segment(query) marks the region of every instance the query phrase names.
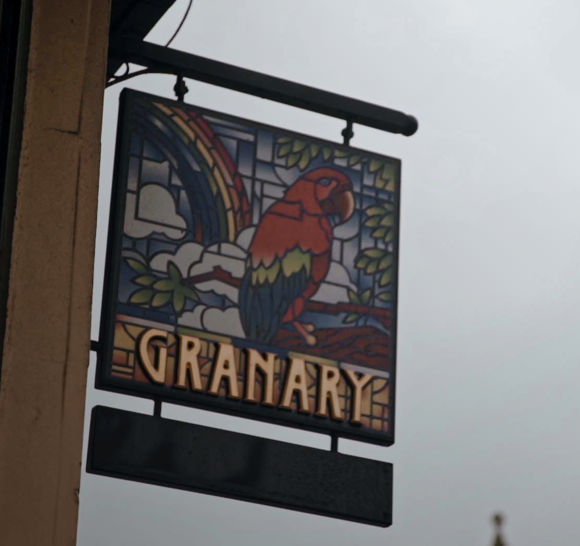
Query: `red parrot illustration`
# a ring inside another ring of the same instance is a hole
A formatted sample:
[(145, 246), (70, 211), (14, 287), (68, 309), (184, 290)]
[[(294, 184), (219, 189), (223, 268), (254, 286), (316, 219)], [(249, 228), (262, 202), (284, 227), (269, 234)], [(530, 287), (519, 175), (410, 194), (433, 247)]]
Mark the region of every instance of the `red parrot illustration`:
[(300, 322), (299, 318), (303, 311), (306, 303), (316, 292), (329, 271), (333, 236), (331, 217), (337, 216), (339, 223), (344, 223), (352, 216), (354, 209), (354, 199), (351, 180), (343, 173), (334, 168), (318, 168), (303, 175), (288, 189), (283, 197), (271, 205), (259, 222), (249, 248), (249, 255), (239, 294), (239, 305), (241, 322), (247, 338), (270, 345), (282, 324), (291, 324), (309, 345), (315, 345), (314, 325)]

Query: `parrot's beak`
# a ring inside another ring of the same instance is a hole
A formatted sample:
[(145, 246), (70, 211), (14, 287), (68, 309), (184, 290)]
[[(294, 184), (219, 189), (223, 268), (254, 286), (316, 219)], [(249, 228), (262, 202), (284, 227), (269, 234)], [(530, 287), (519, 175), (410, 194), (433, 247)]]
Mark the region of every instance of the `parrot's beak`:
[(320, 203), (322, 209), (325, 214), (331, 216), (338, 216), (341, 224), (347, 221), (353, 214), (355, 206), (355, 201), (351, 185), (349, 182), (348, 185), (344, 184), (342, 188), (340, 188)]
[(323, 200), (322, 207), (323, 211), (327, 214), (333, 215), (337, 214), (340, 219), (340, 223), (346, 222), (353, 214), (355, 205), (353, 193), (348, 188), (333, 195), (324, 201)]
[(343, 223), (350, 219), (354, 211), (355, 205), (354, 196), (351, 191), (344, 191), (336, 195), (334, 199), (341, 223)]

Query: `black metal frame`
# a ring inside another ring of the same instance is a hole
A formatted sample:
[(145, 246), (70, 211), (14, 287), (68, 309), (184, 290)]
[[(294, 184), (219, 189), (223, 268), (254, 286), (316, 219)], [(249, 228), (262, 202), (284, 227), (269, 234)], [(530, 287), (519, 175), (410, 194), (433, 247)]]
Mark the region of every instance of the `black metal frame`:
[[(239, 410), (232, 409), (232, 400), (220, 406), (220, 400), (200, 395), (198, 401), (193, 401), (191, 394), (174, 388), (171, 397), (162, 396), (159, 387), (144, 385), (137, 385), (126, 380), (107, 377), (107, 363), (112, 357), (114, 326), (113, 313), (115, 308), (116, 294), (115, 289), (118, 283), (119, 261), (115, 259), (119, 249), (122, 235), (126, 193), (122, 181), (126, 179), (125, 172), (126, 166), (123, 159), (127, 154), (130, 140), (124, 130), (128, 123), (130, 114), (127, 104), (132, 96), (153, 97), (156, 101), (171, 104), (181, 104), (175, 101), (127, 89), (122, 92), (117, 131), (113, 184), (111, 202), (99, 340), (92, 343), (91, 349), (97, 352), (97, 372), (95, 376), (95, 388), (154, 400), (158, 404), (161, 398), (169, 403), (204, 409), (319, 433), (331, 435), (333, 451), (336, 451), (338, 437), (387, 446), (393, 445), (395, 439), (396, 367), (398, 285), (399, 225), (396, 226), (394, 240), (397, 250), (394, 261), (393, 296), (393, 331), (392, 354), (393, 364), (390, 377), (391, 386), (391, 427), (389, 436), (364, 430), (348, 429), (346, 425), (328, 421), (314, 415), (308, 419), (303, 416), (295, 421), (286, 418), (264, 415), (263, 408), (241, 401)], [(196, 110), (216, 115), (234, 121), (249, 121), (195, 106)], [(308, 139), (312, 137), (284, 129), (277, 128), (262, 123), (252, 122), (258, 125)], [(329, 145), (351, 151), (359, 151), (368, 156), (375, 153), (327, 141)], [(400, 219), (400, 186), (396, 202), (396, 216)], [(398, 179), (400, 184), (400, 161)], [(317, 138), (321, 143), (326, 141)]]
[(410, 136), (418, 130), (418, 121), (414, 117), (398, 111), (336, 94), (261, 73), (154, 44), (130, 37), (116, 37), (109, 44), (109, 59), (132, 63), (145, 67), (148, 73), (160, 73), (173, 74), (260, 97), (314, 112), (346, 120), (350, 124), (356, 123), (388, 132)]

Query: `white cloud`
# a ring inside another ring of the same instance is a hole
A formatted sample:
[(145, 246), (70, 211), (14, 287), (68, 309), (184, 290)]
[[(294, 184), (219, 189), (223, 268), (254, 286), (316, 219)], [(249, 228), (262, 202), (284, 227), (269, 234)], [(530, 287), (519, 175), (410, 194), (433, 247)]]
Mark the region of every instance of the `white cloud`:
[(150, 264), (153, 269), (158, 271), (165, 272), (167, 271), (168, 262), (171, 261), (177, 265), (183, 277), (186, 277), (191, 266), (199, 260), (205, 248), (201, 244), (193, 242), (188, 242), (181, 245), (175, 254), (167, 253), (159, 253), (152, 258)]
[[(238, 246), (230, 243), (221, 243), (218, 245), (213, 245), (204, 251), (200, 260), (191, 267), (189, 271), (189, 277), (193, 277), (202, 274), (211, 272), (218, 267), (229, 273), (233, 277), (239, 279), (243, 277), (245, 270), (245, 260), (246, 254), (244, 250)], [(195, 284), (195, 289), (204, 292), (208, 292), (212, 291), (220, 295), (228, 297), (232, 302), (237, 303), (238, 299), (238, 288), (220, 280), (215, 279)]]
[(202, 321), (203, 327), (209, 331), (243, 338), (245, 336), (239, 315), (239, 309), (236, 307), (231, 307), (225, 310), (213, 307), (205, 310), (202, 315)]
[(226, 242), (221, 242), (208, 247), (207, 251), (216, 253), (244, 260), (247, 254), (245, 250), (234, 244)]
[(125, 213), (124, 230), (128, 236), (136, 238), (144, 238), (153, 233), (161, 233), (174, 240), (183, 238), (185, 234), (186, 222), (184, 218), (177, 213), (175, 201), (169, 191), (163, 187), (156, 184), (147, 184), (142, 187), (139, 196), (139, 208), (137, 212), (137, 196), (131, 193), (127, 193)]
[(189, 311), (184, 313), (179, 317), (178, 322), (181, 325), (188, 326), (194, 328), (199, 329), (203, 328), (201, 318), (203, 313), (207, 308), (207, 306), (200, 304), (195, 307), (193, 311)]
[(237, 288), (226, 283), (218, 280), (212, 280), (204, 282), (195, 284), (195, 289), (204, 292), (214, 292), (220, 295), (225, 296), (233, 302), (237, 304), (238, 302), (238, 295), (239, 293)]
[(210, 332), (243, 338), (245, 335), (241, 323), (239, 315), (239, 309), (236, 307), (231, 307), (225, 310), (215, 307), (208, 307), (204, 305), (198, 305), (193, 311), (185, 313), (179, 318), (179, 324), (198, 329), (203, 329)]
[(215, 267), (219, 267), (228, 272), (233, 276), (240, 279), (243, 275), (245, 270), (245, 260), (240, 258), (235, 258), (231, 256), (224, 256), (215, 252), (216, 248), (215, 246), (205, 250), (200, 260), (191, 267), (189, 275), (193, 276), (212, 271)]

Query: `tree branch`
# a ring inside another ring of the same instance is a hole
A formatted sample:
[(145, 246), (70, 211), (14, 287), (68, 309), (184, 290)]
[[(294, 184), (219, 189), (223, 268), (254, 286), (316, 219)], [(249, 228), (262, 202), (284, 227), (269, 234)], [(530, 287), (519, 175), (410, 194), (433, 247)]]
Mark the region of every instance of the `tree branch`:
[(213, 270), (196, 276), (185, 279), (184, 282), (188, 285), (192, 287), (197, 284), (210, 281), (216, 280), (237, 288), (241, 287), (241, 279), (233, 277), (230, 273), (219, 266), (215, 266)]
[[(355, 313), (364, 316), (370, 316), (375, 318), (388, 328), (391, 324), (392, 318), (391, 310), (346, 302), (334, 303), (327, 303), (312, 301), (308, 301), (305, 306), (305, 310), (313, 312), (331, 315), (337, 315), (341, 313)], [(213, 270), (184, 280), (188, 286), (194, 287), (197, 284), (216, 280), (239, 289), (241, 285), (242, 280), (233, 276), (218, 265)]]
[(341, 313), (354, 313), (363, 316), (370, 316), (375, 318), (386, 326), (390, 326), (392, 318), (390, 309), (380, 308), (358, 304), (354, 304), (346, 302), (334, 303), (328, 303), (312, 301), (307, 301), (305, 308), (306, 310), (319, 313), (333, 315), (337, 315)]

